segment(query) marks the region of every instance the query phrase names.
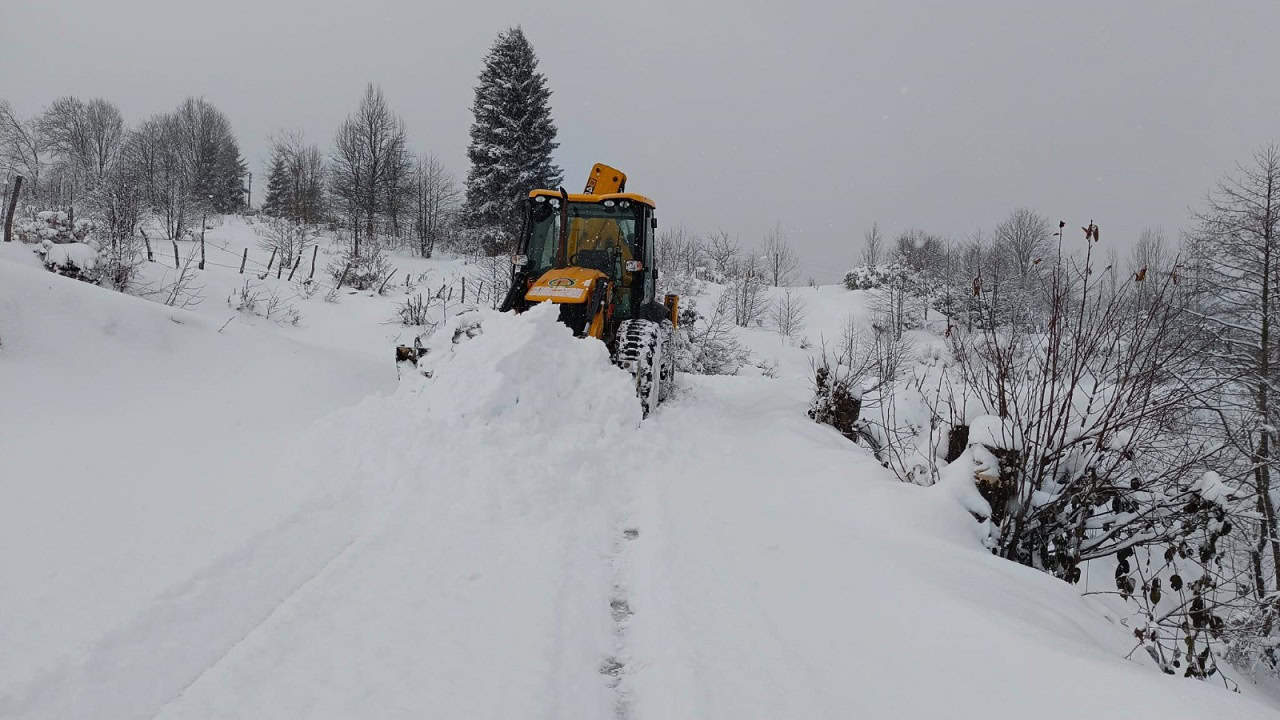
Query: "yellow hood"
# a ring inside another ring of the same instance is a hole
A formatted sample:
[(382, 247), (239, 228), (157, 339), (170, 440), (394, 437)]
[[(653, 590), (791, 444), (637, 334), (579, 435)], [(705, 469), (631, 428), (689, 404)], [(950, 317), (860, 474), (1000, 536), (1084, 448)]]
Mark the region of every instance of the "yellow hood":
[(526, 294), (525, 299), (531, 302), (549, 301), (560, 304), (574, 304), (585, 303), (589, 297), (590, 291), (594, 283), (607, 277), (599, 270), (577, 267), (549, 269), (533, 283)]

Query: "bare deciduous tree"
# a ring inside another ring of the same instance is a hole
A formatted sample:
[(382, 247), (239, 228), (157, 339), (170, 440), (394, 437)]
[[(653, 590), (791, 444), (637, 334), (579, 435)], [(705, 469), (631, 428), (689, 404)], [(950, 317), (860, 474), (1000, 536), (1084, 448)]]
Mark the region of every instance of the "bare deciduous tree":
[(864, 240), (862, 254), (862, 265), (869, 267), (874, 267), (880, 263), (883, 247), (883, 238), (877, 222), (873, 222), (872, 226), (864, 235)]
[(34, 119), (23, 120), (18, 117), (7, 102), (0, 100), (0, 162), (9, 167), (11, 171), (23, 176), (29, 187), (27, 195), (38, 195), (41, 189), (47, 149), (38, 121)]
[[(1162, 231), (1156, 228), (1146, 228), (1140, 234), (1131, 251), (1129, 262), (1130, 276), (1149, 275), (1153, 276), (1166, 273), (1170, 270), (1167, 257), (1168, 248)], [(1139, 283), (1134, 295), (1135, 307), (1144, 312), (1149, 307), (1155, 283)]]
[(130, 175), (145, 187), (149, 205), (165, 225), (166, 238), (176, 240), (184, 235), (198, 215), (197, 205), (189, 178), (188, 156), (180, 149), (180, 130), (173, 115), (158, 115), (145, 121), (128, 136), (123, 152), (124, 160), (132, 169)]
[[(1251, 553), (1256, 593), (1259, 599), (1280, 588), (1280, 523), (1273, 499), (1277, 424), (1275, 388), (1280, 376), (1275, 358), (1280, 345), (1276, 338), (1277, 300), (1275, 296), (1280, 276), (1280, 148), (1271, 145), (1256, 152), (1251, 163), (1224, 179), (1208, 197), (1205, 209), (1198, 213), (1195, 234), (1200, 254), (1206, 257), (1202, 311), (1188, 310), (1213, 329), (1218, 341), (1211, 356), (1223, 379), (1230, 381), (1232, 390), (1221, 398), (1223, 430), (1238, 454), (1248, 459), (1249, 477), (1256, 490), (1257, 542)], [(1270, 572), (1265, 572), (1266, 554), (1270, 554)]]
[(682, 273), (692, 277), (696, 275), (704, 254), (704, 250), (701, 239), (681, 226), (661, 230), (658, 236), (656, 248), (656, 261), (660, 270), (666, 273)]
[(386, 209), (389, 196), (388, 188), (398, 178), (406, 176), (403, 165), (408, 162), (404, 124), (390, 109), (380, 88), (369, 83), (357, 110), (344, 121), (337, 134), (332, 160), (331, 178), (334, 192), (342, 202), (352, 225), (354, 255), (359, 256), (361, 223), (366, 237), (373, 240), (378, 216)]
[(1024, 288), (1029, 284), (1033, 268), (1037, 260), (1045, 254), (1050, 235), (1049, 220), (1027, 208), (1020, 208), (1013, 211), (1010, 216), (996, 227), (993, 240), (993, 247), (997, 257), (1006, 260), (1009, 267)]
[(732, 238), (724, 231), (716, 231), (710, 235), (703, 252), (710, 264), (710, 268), (721, 280), (738, 275), (741, 249), (736, 239)]
[(431, 257), (437, 244), (446, 236), (453, 224), (462, 195), (462, 191), (454, 177), (434, 155), (424, 154), (418, 158), (414, 169), (413, 186), (413, 225), (419, 253), (423, 257)]
[(243, 203), (242, 179), (246, 170), (229, 120), (223, 113), (204, 98), (186, 98), (169, 117), (171, 141), (181, 155), (187, 176), (184, 183), (200, 206), (210, 211), (229, 212), (239, 209)]
[(57, 99), (42, 114), (39, 125), (48, 147), (58, 160), (73, 169), (80, 181), (90, 187), (96, 186), (106, 174), (122, 143), (125, 131), (122, 115), (114, 105), (104, 99), (96, 98), (86, 102), (69, 96)]
[(799, 264), (799, 260), (796, 252), (789, 242), (780, 224), (776, 224), (766, 235), (761, 252), (764, 269), (772, 286), (779, 287), (790, 283)]

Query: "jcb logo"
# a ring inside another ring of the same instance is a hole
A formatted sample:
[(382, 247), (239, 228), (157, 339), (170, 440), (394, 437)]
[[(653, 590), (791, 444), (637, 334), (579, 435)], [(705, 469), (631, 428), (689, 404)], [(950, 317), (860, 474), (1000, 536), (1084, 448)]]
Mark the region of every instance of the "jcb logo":
[(548, 285), (552, 287), (568, 287), (574, 285), (575, 283), (574, 279), (570, 278), (556, 278), (548, 281)]

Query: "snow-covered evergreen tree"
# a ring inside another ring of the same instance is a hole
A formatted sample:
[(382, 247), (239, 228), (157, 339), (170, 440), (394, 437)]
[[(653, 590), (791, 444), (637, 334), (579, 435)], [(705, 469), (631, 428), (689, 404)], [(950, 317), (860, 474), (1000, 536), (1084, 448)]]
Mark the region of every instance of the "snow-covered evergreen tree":
[[(491, 229), (500, 229), (510, 241), (519, 230), (519, 201), (530, 189), (557, 186), (563, 181), (563, 172), (552, 160), (552, 153), (558, 146), (549, 103), (550, 94), (545, 75), (538, 71), (538, 62), (532, 47), (520, 28), (516, 27), (501, 33), (489, 51), (476, 88), (468, 153), (471, 163), (466, 182), (466, 206), (464, 215), (470, 228), (487, 231), (489, 237), (497, 236)], [(498, 251), (506, 248), (492, 247), (488, 251)]]
[(247, 172), (247, 165), (241, 157), (236, 140), (232, 137), (219, 144), (214, 164), (213, 176), (210, 181), (213, 210), (225, 213), (241, 211), (245, 204), (245, 195), (244, 178)]
[(267, 188), (262, 210), (265, 215), (280, 217), (286, 204), (286, 196), (288, 188), (288, 179), (285, 160), (282, 154), (274, 152), (268, 174)]

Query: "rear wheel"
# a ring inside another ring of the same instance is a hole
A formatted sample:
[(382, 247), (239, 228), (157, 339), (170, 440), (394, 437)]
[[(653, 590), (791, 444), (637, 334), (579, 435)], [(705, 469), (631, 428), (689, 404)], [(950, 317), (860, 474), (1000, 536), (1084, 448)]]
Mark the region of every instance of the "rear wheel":
[(622, 322), (618, 327), (614, 363), (631, 373), (635, 381), (636, 393), (641, 402), (642, 412), (645, 416), (668, 396), (674, 376), (674, 360), (667, 357), (665, 342), (668, 332), (663, 324), (648, 320), (633, 319)]

